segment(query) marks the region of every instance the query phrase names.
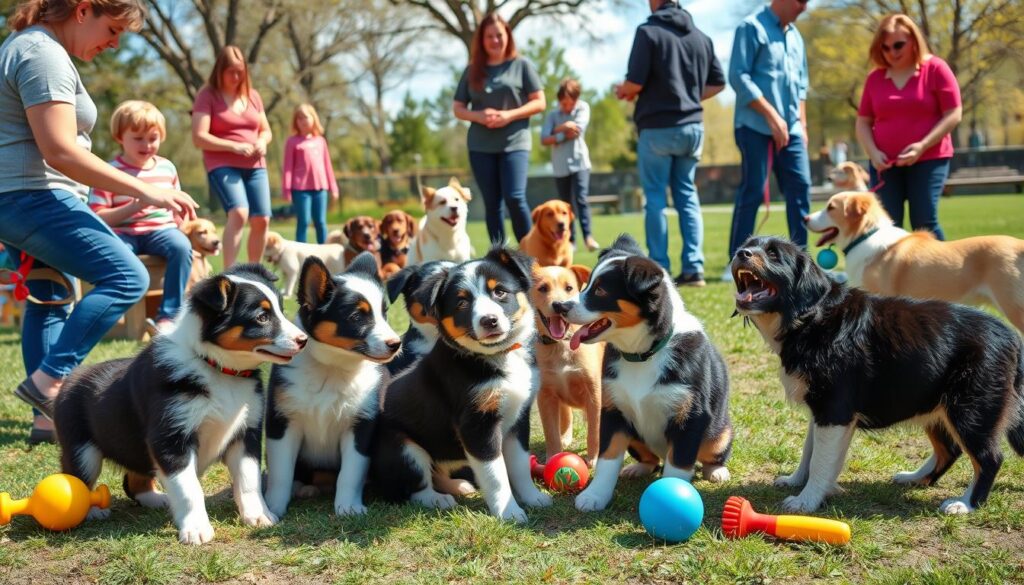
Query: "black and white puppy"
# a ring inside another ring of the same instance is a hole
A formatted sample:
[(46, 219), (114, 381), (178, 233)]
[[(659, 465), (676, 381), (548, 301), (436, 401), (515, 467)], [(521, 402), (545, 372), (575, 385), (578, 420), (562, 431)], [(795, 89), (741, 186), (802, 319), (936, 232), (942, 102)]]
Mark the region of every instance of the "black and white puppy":
[[(527, 517), (520, 505), (549, 506), (552, 498), (538, 490), (530, 476), (528, 447), (530, 410), (539, 382), (531, 351), (535, 331), (533, 311), (528, 302), (532, 260), (516, 251), (496, 247), (485, 256), (436, 273), (423, 282), (430, 292), (427, 309), (439, 323), (439, 340), (425, 357), (392, 381), (385, 393), (370, 472), (375, 488), (387, 501), (413, 501), (428, 507), (449, 508), (456, 504), (449, 488), (440, 484), (451, 482), (450, 471), (468, 464), (492, 515), (524, 523)], [(465, 493), (473, 488), (465, 484), (457, 493)]]
[(271, 375), (266, 422), (267, 446), (267, 505), (274, 514), (282, 517), (292, 496), (294, 479), (307, 486), (313, 485), (314, 471), (328, 471), (336, 475), (335, 512), (339, 515), (362, 514), (367, 511), (363, 503), (363, 490), (369, 461), (370, 445), (379, 408), (379, 393), (388, 376), (385, 366), (399, 351), (401, 340), (387, 322), (387, 300), (374, 255), (362, 252), (341, 275), (332, 276), (323, 261), (314, 256), (307, 258), (302, 267), (298, 291), (298, 323), (310, 338), (306, 350), (287, 365), (275, 365)]
[(738, 250), (732, 262), (737, 312), (753, 323), (781, 362), (780, 376), (788, 401), (808, 407), (812, 417), (799, 466), (793, 474), (776, 479), (776, 485), (803, 488), (799, 495), (787, 497), (782, 506), (789, 511), (809, 512), (817, 509), (827, 495), (840, 491), (836, 483), (855, 429), (881, 429), (903, 421), (922, 425), (935, 452), (918, 470), (895, 474), (896, 483), (930, 485), (937, 481), (964, 452), (971, 460), (976, 474), (962, 497), (944, 500), (939, 509), (948, 514), (968, 513), (986, 500), (1003, 459), (999, 442), (1005, 433), (1015, 451), (1024, 456), (1024, 354), (1020, 336), (1000, 320), (974, 309), (939, 301), (917, 301), (899, 297), (879, 297), (831, 281), (806, 252), (786, 240), (754, 236)]
[[(667, 272), (645, 255), (631, 236), (621, 235), (610, 249), (602, 250), (588, 286), (575, 299), (552, 305), (570, 322), (582, 325), (570, 340), (570, 348), (577, 348), (582, 343), (607, 342), (603, 368), (604, 403), (600, 421), (600, 450), (593, 481), (574, 501), (581, 511), (603, 510), (610, 501), (621, 470), (626, 477), (653, 473), (660, 459), (664, 462), (663, 477), (693, 478), (696, 461), (701, 461), (703, 477), (713, 482), (730, 479), (725, 463), (731, 451), (732, 431), (728, 408), (729, 381), (725, 361), (704, 332), (702, 324), (687, 311)], [(640, 462), (621, 469), (626, 450), (630, 450)]]
[[(200, 544), (212, 540), (214, 532), (207, 515), (200, 477), (209, 466), (222, 458), (231, 473), (234, 497), (244, 524), (270, 527), (278, 518), (265, 505), (260, 485), (260, 465), (264, 396), (258, 366), (263, 363), (287, 364), (305, 345), (308, 337), (284, 317), (273, 283), (275, 277), (260, 264), (245, 264), (198, 282), (191, 290), (172, 330), (157, 337), (134, 358), (117, 359), (78, 369), (65, 384), (55, 404), (55, 422), (61, 450), (62, 470), (93, 486), (105, 458), (127, 469), (126, 491), (141, 504), (152, 507), (170, 506), (182, 544)], [(157, 492), (153, 480), (157, 477), (166, 493)], [(105, 517), (110, 512), (95, 510), (93, 516)]]
[(438, 322), (427, 309), (430, 301), (430, 289), (421, 286), (425, 280), (432, 275), (455, 266), (455, 263), (447, 261), (433, 261), (422, 264), (408, 266), (391, 276), (387, 282), (389, 300), (393, 303), (400, 295), (403, 297), (410, 320), (408, 329), (402, 336), (402, 351), (387, 366), (390, 373), (395, 375), (404, 370), (428, 353), (432, 349), (438, 338)]

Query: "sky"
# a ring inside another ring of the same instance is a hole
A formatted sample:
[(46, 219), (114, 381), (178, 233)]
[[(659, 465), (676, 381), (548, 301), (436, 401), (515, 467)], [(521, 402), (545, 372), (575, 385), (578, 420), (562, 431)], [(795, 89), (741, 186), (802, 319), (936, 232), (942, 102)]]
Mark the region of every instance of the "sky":
[[(602, 91), (610, 85), (621, 81), (624, 77), (636, 27), (644, 22), (651, 13), (647, 0), (626, 0), (623, 6), (613, 7), (608, 0), (602, 0), (583, 12), (580, 19), (600, 41), (593, 43), (573, 29), (581, 24), (553, 25), (549, 19), (539, 17), (525, 21), (513, 32), (518, 45), (523, 45), (529, 40), (553, 37), (557, 45), (566, 49), (566, 58), (570, 66), (580, 74), (582, 84)], [(465, 51), (461, 43), (449, 37), (436, 46), (431, 47), (430, 56), (422, 65), (420, 71), (390, 95), (386, 107), (398, 109), (407, 90), (417, 99), (437, 97), (439, 85), (452, 83), (449, 67), (454, 64), (461, 69), (465, 64)], [(716, 53), (723, 67), (727, 69), (734, 29), (745, 15), (733, 0), (682, 0), (680, 4), (692, 14), (696, 25), (712, 39)], [(736, 96), (728, 86), (718, 99), (731, 103)]]

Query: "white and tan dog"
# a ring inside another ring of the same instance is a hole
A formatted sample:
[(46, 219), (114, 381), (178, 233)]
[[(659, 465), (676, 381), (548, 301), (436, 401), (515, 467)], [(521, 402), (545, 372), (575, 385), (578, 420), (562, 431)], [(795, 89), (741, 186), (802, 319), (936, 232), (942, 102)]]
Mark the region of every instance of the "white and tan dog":
[(436, 260), (444, 260), (459, 263), (467, 261), (472, 257), (473, 252), (469, 237), (466, 231), (466, 222), (468, 214), (468, 202), (472, 199), (469, 189), (462, 186), (456, 178), (452, 177), (447, 186), (439, 189), (422, 187), (422, 199), (426, 215), (420, 220), (418, 232), (411, 241), (407, 265), (413, 265)]
[(344, 259), (345, 247), (339, 244), (328, 243), (322, 244), (302, 243), (284, 239), (278, 232), (269, 231), (267, 236), (264, 259), (277, 267), (284, 279), (284, 296), (290, 297), (294, 294), (301, 268), (306, 258), (312, 256), (319, 257), (333, 274), (343, 271), (346, 264)]
[(850, 284), (883, 295), (898, 295), (958, 302), (988, 301), (1000, 309), (1018, 329), (1024, 331), (1024, 241), (1007, 236), (981, 236), (946, 242), (937, 240), (930, 232), (910, 232), (895, 226), (873, 193), (843, 192), (831, 197), (824, 209), (805, 218), (808, 230), (823, 234), (817, 245), (821, 246), (835, 240), (843, 249)]
[(863, 192), (868, 191), (868, 183), (870, 179), (869, 173), (859, 164), (851, 161), (846, 161), (838, 165), (828, 173), (828, 178), (836, 189), (844, 191), (852, 191)]

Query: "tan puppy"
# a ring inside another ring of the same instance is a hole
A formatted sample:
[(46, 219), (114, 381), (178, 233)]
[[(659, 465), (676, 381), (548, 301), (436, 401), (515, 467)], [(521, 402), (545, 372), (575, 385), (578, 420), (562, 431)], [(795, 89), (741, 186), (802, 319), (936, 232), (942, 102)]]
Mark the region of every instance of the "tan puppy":
[(212, 266), (206, 257), (219, 255), (221, 243), (215, 224), (208, 219), (198, 218), (181, 223), (179, 228), (189, 239), (193, 253), (193, 261), (191, 271), (186, 286), (186, 291), (191, 290), (192, 286), (212, 274)]
[(466, 228), (468, 212), (468, 203), (472, 198), (469, 189), (462, 186), (456, 178), (452, 177), (446, 187), (435, 189), (428, 187), (422, 187), (422, 201), (426, 213), (419, 223), (419, 228), (410, 245), (408, 264), (416, 265), (435, 260), (444, 260), (460, 263), (469, 260), (474, 252)]
[(832, 196), (824, 209), (805, 218), (808, 229), (823, 234), (817, 245), (821, 246), (833, 240), (844, 249), (849, 283), (875, 293), (960, 302), (988, 301), (1000, 309), (1018, 329), (1024, 331), (1024, 241), (1007, 236), (981, 236), (946, 242), (936, 240), (930, 232), (910, 233), (894, 225), (873, 193), (846, 192)]
[(569, 343), (577, 327), (572, 326), (552, 308), (552, 303), (566, 301), (574, 298), (590, 277), (590, 269), (584, 266), (576, 265), (566, 268), (559, 266), (540, 267), (535, 265), (533, 271), (533, 285), (530, 292), (530, 300), (535, 308), (538, 336), (535, 345), (537, 366), (540, 372), (541, 384), (537, 399), (537, 405), (545, 437), (547, 459), (567, 448), (572, 442), (572, 407), (584, 410), (587, 422), (586, 440), (588, 465), (594, 466), (600, 447), (599, 423), (602, 401), (601, 387), (602, 363), (605, 343), (583, 344), (575, 351), (570, 350)]
[(868, 191), (868, 183), (870, 179), (869, 173), (859, 164), (851, 161), (846, 161), (838, 165), (829, 172), (828, 176), (833, 185), (838, 189), (845, 191), (854, 191), (863, 192)]
[(416, 219), (406, 212), (399, 210), (393, 210), (385, 215), (380, 222), (379, 227), (381, 238), (380, 256), (382, 267), (382, 274), (385, 279), (406, 266), (411, 240), (415, 235), (418, 227)]
[(316, 256), (320, 258), (332, 273), (342, 272), (347, 264), (344, 257), (346, 248), (342, 245), (330, 243), (321, 244), (307, 243), (302, 243), (284, 239), (278, 232), (269, 231), (267, 236), (264, 259), (278, 268), (284, 279), (284, 296), (291, 297), (294, 293), (304, 260), (310, 256)]
[(381, 241), (378, 221), (368, 216), (356, 216), (348, 220), (343, 227), (343, 232), (348, 239), (345, 249), (344, 257), (346, 266), (352, 263), (356, 256), (364, 252), (370, 252), (374, 257), (378, 266), (378, 270), (380, 274), (381, 262), (380, 249)]
[(550, 200), (534, 208), (532, 215), (533, 227), (520, 242), (520, 249), (534, 258), (540, 266), (560, 266), (568, 268), (573, 262), (573, 248), (570, 240), (571, 230), (574, 219), (574, 214), (569, 203), (559, 200)]

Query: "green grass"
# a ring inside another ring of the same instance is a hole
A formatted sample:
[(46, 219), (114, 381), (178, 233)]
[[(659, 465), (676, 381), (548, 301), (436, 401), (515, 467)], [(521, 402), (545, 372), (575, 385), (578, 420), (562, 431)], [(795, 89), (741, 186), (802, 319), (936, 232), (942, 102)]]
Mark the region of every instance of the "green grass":
[[(922, 489), (898, 488), (888, 480), (895, 471), (916, 467), (930, 452), (922, 433), (909, 427), (856, 436), (841, 482), (847, 493), (829, 499), (819, 515), (851, 522), (854, 539), (849, 547), (779, 543), (756, 537), (735, 541), (722, 538), (719, 511), (728, 495), (743, 495), (761, 511), (778, 512), (780, 503), (791, 491), (772, 487), (773, 478), (796, 467), (806, 426), (804, 415), (785, 404), (777, 375), (777, 363), (754, 330), (731, 318), (733, 288), (712, 279), (723, 271), (730, 214), (719, 207), (705, 210), (708, 287), (681, 291), (689, 309), (698, 316), (728, 361), (732, 382), (731, 410), (736, 432), (731, 481), (721, 486), (696, 480), (707, 510), (702, 528), (688, 542), (670, 546), (646, 535), (636, 516), (639, 497), (649, 480), (620, 480), (612, 503), (604, 513), (577, 513), (569, 496), (558, 495), (550, 509), (528, 510), (530, 523), (519, 527), (491, 519), (479, 495), (463, 499), (453, 511), (438, 512), (371, 501), (365, 518), (335, 518), (330, 497), (295, 502), (281, 524), (269, 529), (250, 529), (239, 524), (224, 466), (214, 466), (203, 480), (217, 539), (201, 549), (177, 545), (175, 527), (166, 511), (148, 511), (129, 502), (120, 490), (120, 477), (108, 466), (101, 479), (113, 490), (113, 515), (105, 522), (89, 522), (67, 534), (47, 533), (25, 517), (0, 530), (0, 583), (61, 582), (145, 583), (250, 582), (646, 582), (752, 583), (782, 582), (973, 583), (1022, 582), (1024, 573), (1024, 462), (1003, 445), (1007, 458), (987, 506), (969, 517), (944, 517), (935, 511), (941, 500), (964, 492), (971, 466), (963, 460), (936, 486)], [(0, 488), (20, 498), (29, 494), (37, 481), (59, 469), (57, 449), (49, 446), (28, 450), (23, 442), (29, 428), (28, 410), (8, 391), (24, 376), (16, 332), (0, 330)], [(941, 220), (950, 238), (1000, 232), (1024, 238), (1024, 196), (952, 197), (941, 202)], [(605, 244), (624, 231), (643, 239), (641, 215), (595, 217), (595, 236)], [(89, 355), (89, 363), (131, 354), (138, 347), (128, 342), (103, 342)], [(785, 233), (784, 212), (773, 211), (764, 232)], [(478, 251), (484, 250), (484, 226), (478, 223), (469, 227)], [(408, 321), (401, 305), (392, 308), (391, 319), (400, 331)], [(535, 414), (531, 448), (543, 452), (542, 434)], [(681, 243), (677, 227), (672, 226), (672, 260), (677, 263)], [(597, 255), (583, 252), (576, 262), (593, 266)], [(276, 229), (291, 235), (291, 225), (276, 225)]]

